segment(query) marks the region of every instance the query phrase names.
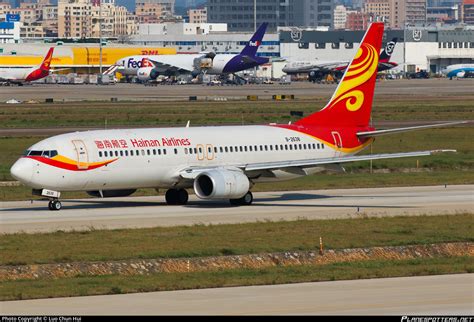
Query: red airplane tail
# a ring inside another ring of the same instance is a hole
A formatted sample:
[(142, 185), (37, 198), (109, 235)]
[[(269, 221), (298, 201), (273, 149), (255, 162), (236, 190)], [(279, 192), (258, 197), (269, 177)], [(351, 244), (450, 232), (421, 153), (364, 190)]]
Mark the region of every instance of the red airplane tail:
[(40, 66), (40, 69), (43, 71), (49, 71), (50, 69), (51, 62), (53, 54), (54, 48), (55, 47), (51, 47), (48, 52)]
[(296, 122), (295, 124), (307, 127), (315, 126), (334, 127), (367, 127), (369, 124), (379, 59), (379, 54), (381, 47), (384, 28), (383, 23), (372, 23), (366, 33), (355, 56), (349, 66), (346, 70), (336, 90), (328, 104), (320, 111), (312, 114)]

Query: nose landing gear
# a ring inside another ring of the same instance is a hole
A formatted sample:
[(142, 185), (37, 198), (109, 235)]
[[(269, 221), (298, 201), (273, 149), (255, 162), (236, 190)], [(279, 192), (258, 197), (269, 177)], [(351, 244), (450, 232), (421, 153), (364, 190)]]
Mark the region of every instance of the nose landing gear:
[(50, 200), (48, 204), (48, 206), (49, 210), (58, 211), (62, 209), (62, 203), (58, 200)]

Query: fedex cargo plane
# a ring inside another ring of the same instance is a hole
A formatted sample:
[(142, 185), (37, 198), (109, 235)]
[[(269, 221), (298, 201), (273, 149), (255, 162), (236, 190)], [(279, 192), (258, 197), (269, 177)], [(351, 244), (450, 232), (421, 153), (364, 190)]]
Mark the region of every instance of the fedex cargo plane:
[(47, 76), (50, 74), (50, 67), (54, 49), (54, 47), (51, 47), (48, 52), (43, 61), (39, 66), (33, 67), (18, 67), (6, 68), (4, 67), (0, 68), (0, 81), (21, 85), (27, 82), (38, 80)]
[(355, 156), (371, 144), (376, 136), (448, 124), (441, 124), (384, 130), (377, 130), (370, 126), (370, 118), (384, 23), (372, 23), (366, 33), (357, 52), (328, 104), (320, 111), (301, 119), (293, 124), (273, 124), (254, 126), (235, 126), (102, 130), (70, 133), (51, 137), (31, 146), (11, 168), (12, 176), (26, 185), (32, 187), (34, 193), (50, 198), (49, 209), (58, 211), (62, 206), (59, 200), (61, 191), (85, 191), (94, 196), (106, 197), (131, 195), (138, 188), (166, 188), (166, 202), (171, 205), (185, 205), (189, 199), (187, 189), (193, 189), (198, 198), (205, 199), (228, 199), (232, 205), (250, 205), (254, 200), (250, 188), (260, 182), (270, 182), (290, 179), (315, 173), (328, 167), (333, 168), (347, 162), (432, 155), (435, 151), (419, 151), (404, 153), (365, 155)]
[(212, 74), (213, 75), (232, 74), (268, 63), (269, 59), (257, 56), (257, 51), (261, 44), (267, 27), (267, 23), (263, 23), (255, 33), (240, 54), (217, 54), (213, 53), (201, 54), (154, 55), (142, 55), (126, 57), (116, 62), (117, 70), (124, 75), (138, 76), (141, 81), (155, 80), (159, 75), (169, 76), (183, 74), (192, 74), (194, 77), (202, 73)]

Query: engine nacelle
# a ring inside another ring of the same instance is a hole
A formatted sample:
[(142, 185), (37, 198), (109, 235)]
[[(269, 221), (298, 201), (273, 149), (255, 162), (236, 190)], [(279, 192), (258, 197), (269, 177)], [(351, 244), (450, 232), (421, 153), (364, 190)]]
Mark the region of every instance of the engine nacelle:
[(129, 196), (135, 192), (136, 192), (136, 189), (126, 189), (122, 190), (102, 190), (102, 194), (100, 191), (87, 191), (87, 193), (91, 196), (100, 198), (119, 197), (124, 197)]
[(463, 78), (465, 75), (466, 74), (465, 71), (461, 71), (457, 73), (456, 76), (456, 77), (461, 78)]
[(249, 191), (250, 183), (246, 175), (242, 172), (238, 170), (228, 170), (224, 169), (220, 170), (215, 169), (203, 172), (197, 176), (194, 182), (194, 190), (197, 196), (202, 199), (238, 199), (244, 196)]
[(159, 75), (159, 72), (153, 67), (143, 67), (138, 69), (137, 74), (138, 79), (141, 81), (155, 80)]

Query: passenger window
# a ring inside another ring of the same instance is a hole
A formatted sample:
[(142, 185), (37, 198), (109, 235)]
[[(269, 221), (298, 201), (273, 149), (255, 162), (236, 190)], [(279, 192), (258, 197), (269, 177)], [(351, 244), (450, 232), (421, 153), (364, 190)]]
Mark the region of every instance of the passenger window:
[(241, 145), (239, 148), (240, 153), (241, 152), (243, 152), (243, 147)]
[(174, 150), (174, 154), (178, 154), (178, 149), (175, 148)]
[(154, 155), (158, 154), (156, 153), (156, 149), (151, 150), (153, 151), (153, 155)]
[(233, 147), (231, 145), (230, 149), (230, 152), (233, 152)]
[(118, 151), (115, 151), (115, 156), (118, 157), (119, 153), (118, 155)]
[(143, 156), (145, 155), (145, 150), (141, 150), (142, 157)]
[(147, 150), (147, 155), (150, 156), (151, 154), (150, 150)]
[(285, 150), (288, 150), (288, 145), (285, 145)]
[(263, 151), (263, 147), (264, 146), (260, 145), (260, 151)]
[(302, 144), (299, 144), (298, 147), (300, 151), (302, 148)]
[(289, 149), (292, 150), (293, 148), (293, 146), (291, 145), (289, 145)]
[(223, 147), (219, 147), (220, 152), (223, 153)]
[(275, 145), (275, 150), (278, 151), (278, 145)]
[(194, 154), (197, 154), (197, 148), (194, 148)]
[(268, 151), (268, 146), (267, 145), (263, 146), (265, 147), (265, 151)]
[(184, 152), (186, 156), (188, 153), (188, 149), (186, 148), (184, 148)]
[(159, 156), (160, 154), (161, 156), (161, 149), (159, 149), (157, 151)]
[(104, 156), (107, 157), (108, 157), (108, 152), (106, 151), (104, 151)]
[(167, 150), (165, 149), (163, 149), (163, 154), (166, 155), (167, 154)]
[(250, 153), (251, 152), (253, 152), (252, 146), (249, 146)]
[(307, 148), (306, 144), (303, 144), (303, 149), (306, 150)]
[(132, 149), (130, 152), (131, 157), (132, 156), (134, 156), (134, 151)]
[(226, 145), (225, 150), (226, 154), (228, 151), (228, 147)]
[(248, 147), (246, 145), (244, 148), (245, 152), (249, 151), (248, 150)]
[(141, 155), (139, 154), (139, 150), (136, 150), (136, 156), (137, 156)]
[(202, 153), (203, 152), (202, 147), (199, 147), (199, 153)]
[(125, 156), (128, 157), (128, 150), (125, 150)]
[(123, 151), (121, 149), (120, 153), (120, 156), (123, 157)]
[(322, 149), (326, 148), (325, 147), (325, 145), (323, 144), (321, 144)]
[(99, 151), (99, 157), (102, 157), (102, 151)]
[(217, 153), (218, 152), (218, 148), (216, 147), (214, 147), (214, 153)]
[(211, 147), (208, 147), (208, 153), (211, 153), (212, 151)]

